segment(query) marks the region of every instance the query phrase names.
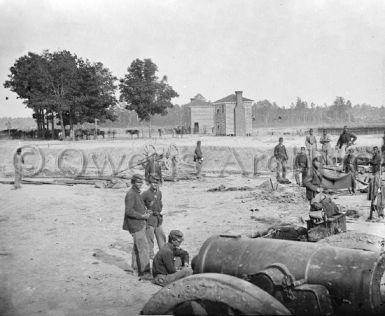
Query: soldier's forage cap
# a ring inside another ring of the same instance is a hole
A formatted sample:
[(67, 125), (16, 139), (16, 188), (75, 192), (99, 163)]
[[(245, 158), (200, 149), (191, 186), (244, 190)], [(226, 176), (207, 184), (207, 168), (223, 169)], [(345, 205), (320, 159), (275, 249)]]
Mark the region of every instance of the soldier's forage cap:
[(169, 234), (169, 237), (174, 240), (177, 239), (182, 239), (183, 241), (183, 233), (179, 230), (171, 230)]
[(149, 182), (152, 183), (156, 183), (160, 182), (160, 177), (157, 175), (151, 175), (149, 179)]
[(143, 177), (142, 176), (138, 174), (134, 174), (131, 178), (131, 181), (132, 183), (138, 181), (143, 181)]

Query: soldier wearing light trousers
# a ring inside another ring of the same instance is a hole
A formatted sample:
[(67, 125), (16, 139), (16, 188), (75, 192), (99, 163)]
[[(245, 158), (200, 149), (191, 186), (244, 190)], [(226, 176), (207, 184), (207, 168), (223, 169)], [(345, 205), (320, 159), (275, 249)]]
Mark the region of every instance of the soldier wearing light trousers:
[(143, 184), (143, 178), (139, 175), (134, 175), (131, 179), (132, 186), (126, 195), (125, 200), (125, 210), (123, 226), (123, 230), (128, 230), (133, 238), (132, 261), (132, 268), (137, 268), (140, 279), (147, 280), (152, 279), (151, 271), (150, 267), (149, 248), (146, 233), (146, 222), (150, 215), (147, 211), (143, 201), (140, 195), (140, 189)]
[(159, 183), (160, 179), (156, 176), (153, 176), (149, 178), (150, 184), (150, 188), (141, 195), (146, 207), (150, 212), (150, 216), (147, 221), (146, 234), (149, 246), (149, 255), (152, 260), (154, 256), (154, 237), (156, 237), (157, 242), (159, 250), (166, 242), (166, 236), (164, 232), (162, 227), (163, 217), (161, 213), (163, 208), (162, 199), (162, 193), (159, 189)]

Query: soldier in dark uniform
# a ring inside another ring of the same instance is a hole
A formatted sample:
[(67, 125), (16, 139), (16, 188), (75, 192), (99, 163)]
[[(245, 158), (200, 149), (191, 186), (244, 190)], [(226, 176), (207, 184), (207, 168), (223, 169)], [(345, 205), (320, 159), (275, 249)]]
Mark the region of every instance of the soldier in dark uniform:
[[(277, 167), (276, 176), (278, 181), (281, 181), (286, 179), (286, 168), (288, 157), (286, 149), (284, 145), (283, 144), (283, 138), (281, 137), (280, 136), (278, 145), (275, 146), (274, 151), (274, 156), (277, 162)], [(282, 177), (281, 174), (281, 170), (282, 172)]]
[[(163, 246), (155, 256), (153, 263), (153, 269), (154, 283), (159, 285), (164, 286), (179, 279), (186, 277), (192, 274), (192, 270), (189, 267), (189, 256), (188, 252), (180, 248), (180, 246), (183, 241), (183, 235), (181, 231), (177, 230), (172, 230), (169, 235), (168, 239), (168, 243)], [(175, 257), (180, 257), (182, 264), (182, 268), (177, 271), (175, 264)]]
[(162, 193), (159, 189), (159, 184), (160, 178), (156, 175), (150, 177), (150, 187), (147, 191), (143, 192), (141, 196), (148, 211), (150, 211), (150, 216), (147, 221), (146, 233), (149, 245), (150, 253), (149, 252), (151, 260), (154, 256), (154, 237), (156, 237), (157, 242), (159, 250), (166, 242), (166, 236), (162, 228), (163, 218), (162, 214), (161, 214), (163, 206), (162, 201)]
[(197, 143), (194, 154), (194, 161), (196, 164), (196, 174), (197, 178), (198, 178), (202, 177), (200, 175), (202, 167), (203, 159), (203, 154), (201, 148), (201, 141), (197, 141)]
[(358, 169), (357, 160), (354, 154), (354, 151), (351, 147), (349, 150), (348, 148), (348, 153), (345, 157), (343, 163), (343, 171), (346, 173), (350, 173), (352, 176), (352, 180), (351, 189), (354, 194), (355, 192), (356, 185), (355, 182), (356, 176)]
[[(296, 155), (294, 166), (296, 183), (300, 186), (303, 186), (303, 182), (307, 174), (308, 168), (308, 161), (306, 153), (306, 149), (305, 147), (301, 147), (301, 151)], [(300, 176), (301, 173), (301, 178)]]
[(346, 149), (351, 145), (357, 140), (357, 136), (353, 134), (348, 132), (347, 126), (344, 126), (343, 131), (340, 135), (336, 145), (337, 149), (339, 149), (340, 153), (340, 157), (342, 160), (346, 153)]
[(136, 174), (131, 177), (131, 188), (126, 195), (125, 200), (125, 210), (123, 226), (123, 230), (127, 230), (132, 236), (134, 242), (132, 252), (132, 267), (138, 269), (138, 274), (140, 278), (145, 280), (152, 279), (150, 267), (149, 248), (146, 233), (146, 222), (150, 215), (146, 210), (146, 208), (140, 194), (140, 189), (143, 183), (143, 179), (141, 175)]
[(303, 183), (303, 184), (306, 188), (306, 196), (310, 203), (317, 193), (319, 193), (323, 192), (323, 189), (321, 185), (322, 183), (322, 175), (320, 171), (321, 164), (318, 157), (314, 157), (312, 163), (312, 167), (309, 171)]
[(381, 158), (377, 145), (373, 149), (373, 156), (369, 163), (372, 167), (372, 173), (373, 177), (369, 180), (368, 193), (368, 198), (371, 202), (370, 214), (368, 219), (373, 219), (373, 212), (377, 212), (379, 218), (384, 218), (384, 212), (383, 210), (385, 201), (384, 200), (384, 186), (382, 185), (381, 172)]
[(160, 156), (156, 153), (154, 153), (149, 159), (145, 167), (145, 179), (148, 185), (150, 182), (150, 178), (151, 176), (155, 176), (160, 179), (160, 184), (163, 183), (162, 170), (159, 160), (163, 158), (162, 153)]

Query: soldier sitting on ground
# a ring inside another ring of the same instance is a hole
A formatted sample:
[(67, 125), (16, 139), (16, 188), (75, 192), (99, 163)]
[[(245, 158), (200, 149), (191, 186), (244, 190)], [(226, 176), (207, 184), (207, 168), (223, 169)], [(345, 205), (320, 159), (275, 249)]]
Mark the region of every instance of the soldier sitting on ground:
[[(180, 248), (180, 246), (183, 241), (183, 235), (181, 231), (177, 230), (172, 230), (168, 237), (168, 241), (158, 252), (155, 256), (153, 263), (153, 269), (154, 283), (161, 286), (164, 286), (170, 283), (188, 276), (192, 274), (192, 270), (189, 267), (189, 256), (188, 252)], [(182, 266), (179, 271), (175, 266), (175, 257), (179, 257), (181, 260)]]

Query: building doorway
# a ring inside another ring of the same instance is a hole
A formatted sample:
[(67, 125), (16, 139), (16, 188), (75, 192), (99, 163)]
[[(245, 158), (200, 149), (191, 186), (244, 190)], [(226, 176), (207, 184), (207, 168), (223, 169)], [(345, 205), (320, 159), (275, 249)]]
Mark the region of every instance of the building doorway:
[(194, 134), (195, 134), (199, 133), (199, 123), (198, 122), (194, 122)]

